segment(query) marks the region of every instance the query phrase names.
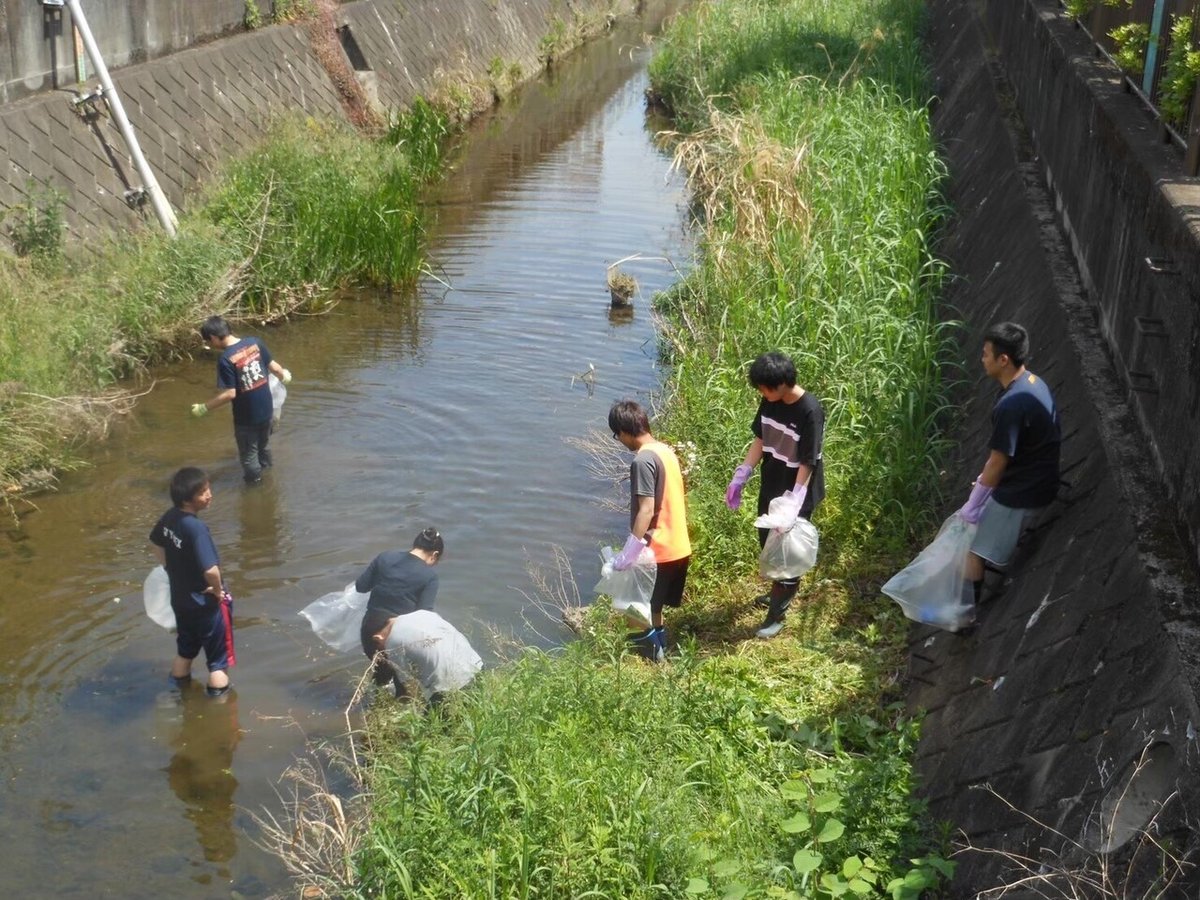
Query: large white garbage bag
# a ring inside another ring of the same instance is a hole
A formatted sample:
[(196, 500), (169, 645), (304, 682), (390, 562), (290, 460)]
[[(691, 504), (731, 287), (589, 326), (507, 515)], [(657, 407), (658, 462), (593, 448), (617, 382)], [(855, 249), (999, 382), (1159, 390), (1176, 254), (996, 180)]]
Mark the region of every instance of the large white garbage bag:
[(965, 565), (977, 526), (968, 524), (957, 511), (945, 521), (934, 540), (906, 567), (886, 582), (880, 590), (896, 601), (908, 619), (951, 631), (957, 631), (973, 622), (975, 613), (972, 587), (965, 578)]
[(657, 574), (657, 564), (652, 550), (647, 546), (641, 552), (635, 565), (624, 571), (614, 571), (612, 563), (618, 552), (616, 548), (604, 547), (601, 552), (602, 562), (601, 579), (593, 589), (595, 593), (607, 595), (612, 599), (612, 608), (647, 626), (651, 625), (651, 613), (650, 602)]
[(268, 374), (268, 384), (271, 395), (273, 407), (272, 419), (274, 424), (278, 424), (281, 417), (282, 406), (286, 400), (287, 394), (287, 389), (280, 379), (272, 373)]
[(144, 580), (143, 591), (143, 598), (146, 614), (158, 625), (169, 630), (174, 630), (176, 626), (176, 620), (170, 600), (170, 591), (169, 578), (163, 566), (159, 565), (153, 568)]
[(342, 590), (324, 595), (301, 610), (300, 614), (308, 620), (317, 636), (335, 650), (345, 652), (361, 650), (360, 627), (370, 594), (356, 592), (354, 582)]

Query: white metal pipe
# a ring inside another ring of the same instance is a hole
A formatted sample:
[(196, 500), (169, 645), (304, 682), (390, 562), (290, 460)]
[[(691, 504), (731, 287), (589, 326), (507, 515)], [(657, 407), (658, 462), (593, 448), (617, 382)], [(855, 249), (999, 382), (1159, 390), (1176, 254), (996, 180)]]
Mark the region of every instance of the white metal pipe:
[(104, 98), (126, 143), (135, 167), (141, 177), (152, 206), (161, 225), (170, 236), (174, 237), (177, 230), (177, 219), (142, 152), (95, 40), (81, 8), (80, 0), (66, 0), (76, 27), (104, 91)]

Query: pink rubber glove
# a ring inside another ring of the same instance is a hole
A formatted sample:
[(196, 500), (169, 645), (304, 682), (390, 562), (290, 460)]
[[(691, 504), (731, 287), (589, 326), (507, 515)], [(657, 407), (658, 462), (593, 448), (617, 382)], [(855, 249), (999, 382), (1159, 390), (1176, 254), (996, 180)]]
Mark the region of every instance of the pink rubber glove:
[(742, 463), (735, 470), (726, 492), (725, 499), (727, 507), (731, 510), (739, 510), (742, 500), (742, 494), (745, 486), (753, 472), (753, 467)]
[(634, 566), (638, 560), (643, 550), (647, 545), (645, 541), (630, 534), (627, 539), (623, 548), (613, 561), (613, 570), (618, 571), (624, 571)]
[(986, 502), (993, 492), (993, 488), (985, 485), (977, 480), (973, 485), (968, 501), (961, 508), (959, 512), (965, 522), (969, 524), (978, 524), (982, 515)]

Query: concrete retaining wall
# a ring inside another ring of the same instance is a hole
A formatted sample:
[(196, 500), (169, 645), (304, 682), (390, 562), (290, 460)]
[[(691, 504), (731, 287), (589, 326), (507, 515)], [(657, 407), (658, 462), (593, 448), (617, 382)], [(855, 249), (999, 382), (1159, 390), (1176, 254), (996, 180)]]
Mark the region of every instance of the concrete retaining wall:
[(1085, 288), (1094, 300), (1103, 332), (1169, 490), (1200, 561), (1200, 324), (1200, 180), (1182, 175), (1181, 152), (1162, 142), (1160, 129), (1133, 95), (1124, 91), (1117, 72), (1091, 49), (1090, 39), (1069, 21), (1058, 4), (1043, 0), (988, 0), (987, 23), (1054, 194)]
[[(172, 204), (180, 207), (187, 192), (225, 158), (258, 142), (276, 115), (298, 111), (321, 116), (344, 115), (333, 82), (314, 54), (306, 26), (280, 25), (236, 35), (112, 73), (149, 163)], [(531, 78), (540, 69), (539, 48), (543, 38), (557, 27), (604, 21), (606, 14), (632, 11), (634, 0), (361, 0), (339, 6), (335, 24), (343, 47), (357, 48), (345, 60), (386, 108), (401, 107), (450, 77), (483, 77), (495, 59)], [(65, 193), (67, 226), (76, 237), (132, 227), (149, 218), (149, 207), (129, 208), (125, 192), (141, 186), (123, 141), (107, 114), (85, 118), (73, 107), (74, 89), (48, 92), (0, 107), (0, 150), (6, 162), (0, 170), (0, 213), (26, 202), (46, 185)], [(111, 6), (144, 6), (153, 2), (117, 4)], [(103, 25), (92, 22), (99, 35)]]
[[(928, 712), (916, 764), (933, 815), (960, 827), (970, 843), (1063, 867), (1097, 865), (1097, 859), (1048, 829), (1093, 849), (1104, 844), (1100, 821), (1111, 819), (1111, 802), (1148, 746), (1155, 759), (1119, 811), (1136, 831), (1175, 790), (1153, 831), (1181, 853), (1200, 848), (1192, 819), (1199, 797), (1197, 590), (1190, 547), (1178, 537), (1140, 420), (1146, 398), (1127, 389), (1130, 295), (1165, 285), (1131, 264), (1120, 282), (1116, 258), (1148, 253), (1149, 233), (1159, 238), (1156, 252), (1180, 254), (1189, 247), (1184, 217), (1155, 188), (1166, 154), (1151, 145), (1136, 151), (1118, 141), (1119, 125), (1083, 104), (1095, 84), (1075, 82), (1069, 66), (1030, 45), (992, 57), (988, 33), (971, 0), (930, 0), (932, 37), (938, 95), (935, 125), (950, 167), (955, 220), (944, 251), (958, 276), (948, 299), (965, 322), (964, 345), (973, 377), (981, 333), (992, 322), (1009, 319), (1026, 324), (1034, 338), (1031, 369), (1044, 377), (1056, 394), (1064, 424), (1064, 487), (1023, 542), (1007, 577), (990, 575), (977, 631), (962, 637), (918, 627), (911, 648), (909, 705)], [(963, 500), (984, 459), (995, 384), (979, 376), (963, 398), (967, 434), (953, 484)], [(999, 855), (963, 853), (952, 896), (965, 897), (1027, 876)], [(1014, 69), (1041, 73), (1025, 85), (1025, 104), (1038, 105), (1045, 128), (1023, 131), (1004, 75)], [(1190, 397), (1198, 386), (1185, 370), (1163, 369), (1161, 404), (1171, 390)], [(1053, 153), (1054, 184), (1088, 199), (1082, 213), (1048, 191), (1043, 169)], [(993, 23), (1036, 5), (1025, 0), (995, 0)], [(1158, 855), (1149, 853), (1132, 878), (1141, 885), (1158, 870)], [(1051, 125), (1071, 138), (1044, 152), (1040, 138)], [(1195, 875), (1166, 896), (1200, 896)], [(1135, 835), (1112, 863), (1118, 873), (1139, 841)], [(1154, 356), (1177, 361), (1175, 335)], [(1086, 221), (1069, 242), (1059, 224)], [(1111, 282), (1123, 287), (1110, 297), (1098, 288)], [(1074, 262), (1084, 252), (1082, 277)]]

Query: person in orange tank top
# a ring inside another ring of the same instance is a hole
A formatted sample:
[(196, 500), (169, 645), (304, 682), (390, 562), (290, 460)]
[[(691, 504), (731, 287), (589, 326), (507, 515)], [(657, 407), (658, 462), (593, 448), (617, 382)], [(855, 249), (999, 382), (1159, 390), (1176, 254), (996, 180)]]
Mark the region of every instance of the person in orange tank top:
[(630, 533), (621, 552), (614, 560), (614, 568), (620, 571), (633, 566), (646, 545), (654, 552), (657, 569), (656, 579), (651, 598), (651, 629), (635, 638), (648, 644), (656, 662), (666, 657), (666, 634), (663, 618), (663, 606), (677, 607), (681, 604), (691, 552), (687, 526), (684, 484), (678, 460), (673, 450), (652, 435), (646, 411), (637, 402), (626, 400), (615, 403), (608, 414), (608, 423), (614, 438), (635, 454), (630, 470), (631, 507), (630, 512)]

